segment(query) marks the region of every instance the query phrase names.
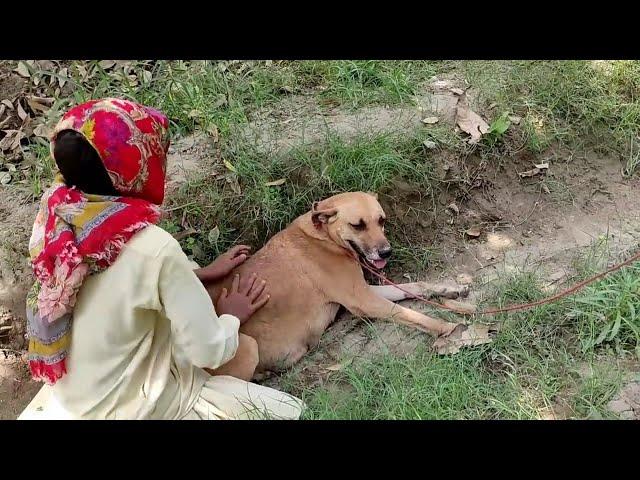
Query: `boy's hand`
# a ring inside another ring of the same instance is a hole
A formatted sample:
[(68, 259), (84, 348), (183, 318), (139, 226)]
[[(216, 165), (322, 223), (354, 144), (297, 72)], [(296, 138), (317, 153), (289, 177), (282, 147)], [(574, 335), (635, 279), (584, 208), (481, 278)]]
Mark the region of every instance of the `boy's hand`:
[(237, 245), (221, 255), (208, 266), (197, 270), (195, 272), (198, 277), (203, 283), (217, 281), (227, 276), (235, 268), (244, 262), (248, 258), (250, 249), (251, 247), (244, 245)]
[(233, 315), (239, 319), (241, 324), (247, 321), (253, 314), (267, 303), (270, 297), (265, 291), (266, 281), (257, 279), (257, 275), (255, 273), (248, 277), (245, 277), (241, 280), (239, 275), (235, 274), (231, 289), (228, 293), (225, 287), (221, 293), (216, 305), (216, 310), (218, 314), (229, 314)]

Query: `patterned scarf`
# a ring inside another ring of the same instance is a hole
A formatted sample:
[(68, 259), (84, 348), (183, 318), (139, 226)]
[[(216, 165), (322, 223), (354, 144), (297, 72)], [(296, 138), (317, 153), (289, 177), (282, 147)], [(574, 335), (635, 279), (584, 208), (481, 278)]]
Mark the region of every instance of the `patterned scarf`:
[(87, 276), (104, 270), (116, 260), (124, 244), (143, 228), (158, 221), (160, 213), (158, 205), (163, 202), (166, 161), (168, 121), (160, 112), (125, 100), (107, 99), (85, 103), (70, 110), (58, 124), (53, 133), (51, 149), (53, 153), (56, 135), (65, 129), (80, 132), (97, 151), (116, 189), (122, 196), (89, 195), (66, 186), (60, 174), (43, 196), (29, 244), (32, 266), (36, 280), (27, 300), (30, 369), (34, 379), (53, 384), (66, 373), (65, 361), (70, 345), (73, 310), (80, 287)]

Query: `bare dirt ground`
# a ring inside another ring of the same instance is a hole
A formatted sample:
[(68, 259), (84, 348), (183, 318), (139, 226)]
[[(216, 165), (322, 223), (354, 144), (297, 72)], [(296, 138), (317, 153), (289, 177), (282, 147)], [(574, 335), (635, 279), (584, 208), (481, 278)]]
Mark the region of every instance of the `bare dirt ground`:
[[(464, 274), (472, 279), (471, 301), (477, 301), (500, 272), (538, 265), (546, 275), (549, 289), (562, 286), (572, 270), (572, 261), (579, 250), (606, 234), (613, 251), (622, 252), (640, 240), (640, 214), (636, 208), (640, 200), (640, 179), (622, 179), (620, 159), (603, 157), (596, 152), (588, 152), (578, 159), (560, 147), (552, 147), (537, 157), (525, 152), (509, 152), (508, 161), (482, 165), (479, 158), (452, 158), (445, 152), (434, 152), (433, 160), (445, 179), (451, 179), (451, 188), (443, 193), (436, 206), (427, 205), (434, 218), (415, 220), (416, 236), (442, 251), (442, 267), (408, 279), (399, 272), (392, 272), (395, 280), (455, 279)], [(19, 194), (15, 188), (0, 186), (0, 270), (0, 340), (4, 353), (0, 355), (0, 419), (15, 419), (39, 388), (28, 378), (24, 357), (24, 299), (31, 280), (26, 247), (36, 206), (28, 194)], [(245, 133), (268, 151), (290, 148), (298, 144), (319, 141), (327, 130), (348, 138), (362, 129), (401, 132), (424, 127), (420, 121), (426, 111), (436, 111), (446, 122), (455, 106), (451, 94), (431, 85), (417, 98), (416, 107), (372, 107), (353, 112), (337, 108), (329, 113), (320, 110), (311, 98), (291, 96), (270, 112), (257, 112)], [(424, 335), (384, 322), (369, 323), (344, 313), (327, 331), (318, 347), (303, 359), (298, 370), (309, 384), (323, 385), (332, 372), (341, 369), (340, 359), (348, 358), (355, 362), (385, 350), (400, 355), (410, 353), (419, 343), (432, 341)], [(173, 186), (198, 172), (198, 167), (211, 159), (211, 146), (202, 138), (195, 136), (178, 141), (172, 150), (169, 169)], [(633, 378), (609, 407), (622, 418), (640, 419), (640, 383)], [(397, 184), (396, 198), (384, 197), (383, 204), (389, 215), (410, 217), (414, 209), (403, 195), (402, 184)], [(550, 166), (545, 174), (523, 179), (517, 174), (545, 162)], [(465, 234), (471, 227), (480, 230), (477, 239)], [(566, 415), (558, 408), (549, 418), (561, 418)], [(279, 386), (279, 377), (267, 379), (266, 384)], [(456, 209), (446, 208), (454, 202)]]

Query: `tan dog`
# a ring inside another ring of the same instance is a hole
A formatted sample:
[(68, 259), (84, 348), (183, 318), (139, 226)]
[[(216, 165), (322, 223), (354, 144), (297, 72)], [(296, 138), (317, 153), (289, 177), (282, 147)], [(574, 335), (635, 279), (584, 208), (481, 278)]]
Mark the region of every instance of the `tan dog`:
[[(269, 242), (223, 281), (210, 286), (208, 290), (215, 303), (223, 287), (229, 289), (234, 275), (246, 276), (253, 272), (267, 281), (270, 302), (240, 327), (240, 346), (233, 360), (212, 373), (230, 375), (249, 380), (256, 374), (285, 368), (299, 361), (308, 350), (319, 342), (320, 337), (335, 318), (341, 304), (354, 315), (372, 318), (389, 319), (408, 325), (437, 336), (448, 335), (458, 325), (433, 318), (393, 303), (408, 298), (405, 293), (391, 286), (371, 286), (366, 283), (361, 267), (353, 256), (358, 257), (379, 269), (384, 267), (391, 254), (391, 247), (384, 233), (385, 213), (374, 195), (360, 192), (340, 194), (314, 204), (312, 211), (300, 216), (288, 227), (271, 238)], [(419, 282), (403, 284), (403, 288), (415, 294), (456, 298), (467, 293), (466, 288), (460, 286), (434, 285)]]

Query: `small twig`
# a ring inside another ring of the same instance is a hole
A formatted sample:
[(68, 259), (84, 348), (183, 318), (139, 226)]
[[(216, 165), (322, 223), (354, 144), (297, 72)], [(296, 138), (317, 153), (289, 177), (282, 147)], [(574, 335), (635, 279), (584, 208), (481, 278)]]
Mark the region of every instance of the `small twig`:
[(177, 210), (188, 207), (189, 206), (195, 205), (197, 202), (193, 201), (195, 202), (190, 202), (182, 205), (169, 208), (164, 210), (165, 213)]
[(199, 233), (199, 231), (195, 229), (191, 228), (188, 229), (177, 233), (172, 236), (178, 241), (182, 240), (184, 238), (191, 236), (191, 235)]

